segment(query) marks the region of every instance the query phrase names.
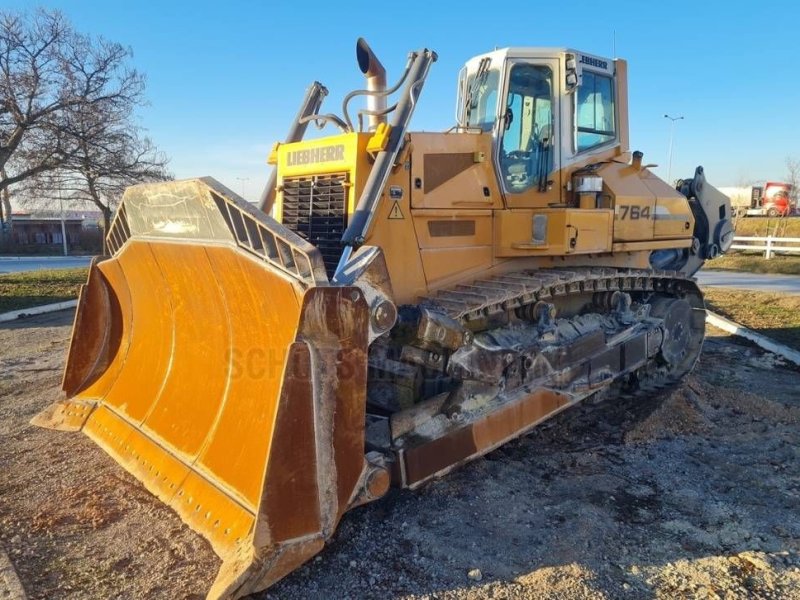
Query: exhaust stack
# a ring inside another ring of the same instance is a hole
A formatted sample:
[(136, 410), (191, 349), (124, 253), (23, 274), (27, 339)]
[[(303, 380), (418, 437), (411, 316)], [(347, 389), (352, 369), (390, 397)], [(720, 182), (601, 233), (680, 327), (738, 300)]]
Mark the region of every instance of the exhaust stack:
[[(359, 38), (356, 47), (356, 54), (359, 67), (366, 79), (366, 89), (370, 92), (384, 92), (386, 88), (386, 72), (383, 66), (367, 43), (363, 38)], [(384, 111), (387, 107), (386, 96), (370, 93), (367, 97), (367, 110), (374, 113)], [(368, 119), (368, 129), (374, 131), (380, 123), (386, 123), (386, 115), (369, 114)]]

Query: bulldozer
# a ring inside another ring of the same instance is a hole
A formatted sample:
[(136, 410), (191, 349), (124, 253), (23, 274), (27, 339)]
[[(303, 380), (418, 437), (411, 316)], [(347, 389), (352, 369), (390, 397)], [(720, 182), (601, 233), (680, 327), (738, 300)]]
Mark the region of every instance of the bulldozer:
[[(94, 260), (80, 295), (63, 380), (64, 397), (34, 418), (34, 424), (86, 434), (209, 542), (223, 561), (208, 598), (237, 598), (269, 587), (321, 551), (347, 510), (383, 497), (392, 488), (416, 488), (494, 449), (590, 396), (649, 395), (678, 384), (696, 364), (704, 338), (704, 300), (692, 274), (732, 244), (730, 200), (706, 181), (702, 167), (673, 185), (660, 179), (629, 144), (626, 60), (605, 58), (567, 48), (502, 48), (470, 59), (458, 74), (455, 125), (445, 132), (411, 132), (410, 123), (437, 53), (427, 49), (411, 52), (400, 77), (389, 86), (385, 70), (368, 43), (359, 38), (355, 54), (366, 85), (345, 96), (340, 114), (321, 111), (328, 90), (316, 81), (309, 87), (285, 140), (274, 145), (267, 162), (275, 167), (256, 206), (210, 177), (137, 185), (126, 190), (107, 234), (108, 255)], [(306, 136), (309, 125), (335, 130), (331, 135)], [(364, 98), (354, 116), (351, 103)]]

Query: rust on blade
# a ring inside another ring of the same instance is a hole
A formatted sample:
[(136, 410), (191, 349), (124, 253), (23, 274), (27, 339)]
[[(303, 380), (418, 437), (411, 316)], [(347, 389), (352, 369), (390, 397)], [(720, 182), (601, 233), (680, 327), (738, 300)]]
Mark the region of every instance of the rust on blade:
[[(88, 274), (87, 282), (81, 289), (79, 308), (76, 312), (73, 327), (73, 343), (71, 343), (67, 362), (71, 367), (65, 371), (62, 382), (62, 388), (68, 396), (72, 396), (106, 370), (116, 353), (121, 340), (121, 327), (120, 308), (115, 296), (109, 292), (109, 284), (98, 267), (98, 258), (94, 258)], [(107, 317), (111, 315), (110, 323)]]
[(369, 313), (364, 297), (356, 287), (315, 287), (306, 292), (296, 340), (290, 350), (273, 438), (273, 449), (266, 470), (266, 481), (254, 529), (253, 554), (233, 556), (222, 568), (212, 588), (211, 596), (238, 597), (266, 588), (316, 554), (333, 532), (341, 516), (353, 503), (366, 479), (368, 468), (364, 454), (364, 434), (367, 361), (366, 357)]

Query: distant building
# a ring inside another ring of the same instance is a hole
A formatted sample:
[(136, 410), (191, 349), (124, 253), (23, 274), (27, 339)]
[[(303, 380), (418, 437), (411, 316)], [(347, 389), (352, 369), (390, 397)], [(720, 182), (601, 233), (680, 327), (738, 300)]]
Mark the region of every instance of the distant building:
[(0, 251), (13, 254), (34, 253), (34, 254), (60, 252), (63, 246), (65, 233), (69, 252), (79, 252), (94, 253), (99, 252), (102, 246), (102, 231), (100, 227), (102, 220), (102, 214), (93, 203), (68, 203), (62, 215), (57, 202), (26, 200), (22, 202), (15, 202), (12, 198), (12, 212), (10, 222), (5, 225), (7, 236)]
[(29, 214), (18, 214), (12, 214), (11, 223), (11, 242), (20, 246), (37, 245), (63, 245), (63, 233), (66, 232), (68, 246), (78, 246), (81, 242), (81, 236), (83, 229), (83, 218), (65, 218), (63, 230), (61, 219), (52, 217), (35, 217)]
[[(27, 199), (20, 201), (12, 198), (11, 204), (13, 224), (16, 225), (16, 217), (39, 219), (56, 219), (60, 222), (62, 215), (58, 201), (49, 200), (35, 200)], [(89, 201), (70, 201), (64, 203), (63, 217), (68, 220), (80, 220), (82, 228), (97, 229), (102, 222), (102, 213), (95, 204)]]

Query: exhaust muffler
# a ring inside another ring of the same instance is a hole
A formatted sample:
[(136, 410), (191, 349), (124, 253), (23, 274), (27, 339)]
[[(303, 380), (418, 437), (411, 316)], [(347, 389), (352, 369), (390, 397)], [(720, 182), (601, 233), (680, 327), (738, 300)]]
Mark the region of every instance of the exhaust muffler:
[(386, 89), (386, 70), (367, 43), (363, 38), (359, 38), (356, 45), (356, 54), (359, 67), (366, 79), (366, 89), (370, 92), (367, 96), (368, 126), (371, 131), (377, 129), (378, 125), (386, 122), (386, 115), (381, 113), (386, 110), (387, 106), (386, 96), (382, 94)]

